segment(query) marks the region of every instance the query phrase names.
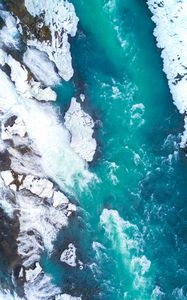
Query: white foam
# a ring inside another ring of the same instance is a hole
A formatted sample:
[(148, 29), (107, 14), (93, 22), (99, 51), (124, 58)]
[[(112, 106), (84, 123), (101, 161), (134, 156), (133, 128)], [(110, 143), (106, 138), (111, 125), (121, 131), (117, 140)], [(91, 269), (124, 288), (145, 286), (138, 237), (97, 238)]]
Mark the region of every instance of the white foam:
[(162, 292), (160, 287), (158, 286), (156, 286), (153, 291), (151, 296), (151, 300), (156, 300), (162, 298), (165, 294)]
[(187, 138), (187, 117), (186, 115), (184, 119), (185, 125), (184, 126), (184, 130), (181, 140), (181, 147), (185, 147), (186, 146)]
[(5, 191), (5, 183), (1, 177), (0, 178), (0, 206), (4, 211), (10, 218), (13, 218), (14, 211), (16, 207), (15, 206), (15, 205), (7, 195), (7, 193)]
[(133, 284), (133, 288), (140, 291), (145, 288), (148, 283), (148, 279), (143, 276), (147, 273), (152, 263), (147, 259), (145, 255), (139, 255), (143, 253), (142, 242), (142, 238), (137, 226), (132, 224), (128, 221), (123, 220), (119, 215), (118, 211), (112, 210), (104, 209), (100, 217), (100, 223), (104, 229), (109, 239), (112, 243), (112, 247), (120, 254), (124, 265), (134, 277)]
[[(102, 253), (100, 252), (107, 249), (100, 243), (95, 241), (93, 241), (92, 246), (93, 250), (95, 251), (97, 260), (100, 260), (100, 257), (103, 257), (99, 254)], [(93, 268), (93, 265), (92, 266)]]
[(138, 267), (139, 269), (139, 266), (141, 270), (141, 274), (144, 275), (149, 269), (151, 265), (151, 262), (147, 259), (145, 255), (144, 255), (140, 257), (133, 257), (132, 261), (132, 265), (133, 269), (136, 269)]
[(26, 270), (26, 280), (29, 281), (33, 282), (42, 271), (42, 269), (39, 263), (37, 261), (35, 268), (33, 269)]
[[(31, 98), (33, 97), (38, 100), (51, 101), (55, 101), (57, 97), (56, 93), (49, 87), (43, 89), (40, 82), (37, 82), (32, 79), (28, 82), (29, 75), (24, 65), (17, 61), (10, 55), (6, 56), (2, 54), (1, 57), (2, 64), (6, 63), (10, 66), (11, 70), (11, 78), (14, 83), (15, 81), (15, 87), (18, 93), (23, 96), (27, 98)], [(27, 49), (26, 53), (24, 54), (24, 58), (26, 65), (28, 65), (35, 76), (47, 85), (47, 84), (52, 85), (59, 82), (59, 78), (57, 75), (51, 62), (44, 57), (46, 56), (36, 50), (31, 50)], [(39, 53), (39, 56), (35, 55), (35, 53)]]
[(0, 300), (23, 300), (23, 298), (18, 297), (15, 293), (11, 294), (10, 291), (6, 290), (2, 291), (0, 289)]
[(71, 134), (71, 146), (75, 152), (81, 156), (84, 159), (89, 162), (93, 160), (93, 157), (95, 153), (96, 147), (96, 141), (93, 137), (93, 130), (94, 124), (93, 119), (88, 115), (90, 114), (85, 113), (81, 107), (81, 104), (77, 102), (75, 98), (72, 98), (70, 106), (64, 117), (65, 121), (64, 124)]
[(7, 215), (11, 218), (13, 218), (13, 213), (14, 215), (15, 208), (12, 204), (12, 203), (9, 202), (6, 197), (2, 197), (4, 198), (1, 198), (0, 202), (0, 206)]
[(83, 298), (79, 297), (74, 297), (68, 294), (61, 294), (63, 295), (59, 295), (55, 297), (55, 300), (80, 300)]
[(7, 60), (7, 56), (6, 52), (1, 49), (0, 50), (0, 65), (4, 66), (4, 64), (5, 64)]
[(111, 180), (113, 184), (113, 185), (117, 185), (119, 182), (118, 177), (116, 175), (116, 171), (118, 170), (119, 166), (114, 162), (106, 162), (108, 171), (108, 175)]
[(52, 283), (52, 279), (49, 275), (43, 274), (44, 275), (39, 275), (39, 276), (35, 278), (35, 280), (27, 282), (24, 286), (24, 290), (26, 298), (26, 300), (39, 300), (54, 299), (55, 296), (61, 294), (61, 290)]
[(50, 61), (48, 57), (45, 53), (33, 48), (28, 47), (25, 53), (24, 52), (23, 60), (25, 64), (35, 76), (36, 78), (47, 86), (55, 85), (56, 84), (60, 83), (60, 79), (58, 75), (55, 70), (54, 64)]
[(172, 297), (173, 295), (174, 299), (185, 300), (187, 295), (185, 289), (184, 291), (184, 287), (180, 287), (180, 288), (178, 287), (174, 289), (172, 293)]
[(143, 125), (145, 122), (145, 120), (143, 118), (145, 108), (143, 104), (142, 103), (138, 103), (133, 105), (130, 111), (131, 113), (131, 117), (130, 124), (131, 126), (135, 124), (135, 125), (139, 127)]
[(86, 162), (75, 153), (71, 147), (69, 134), (65, 127), (60, 123), (54, 110), (50, 105), (44, 105), (30, 99), (29, 101), (19, 95), (18, 94), (13, 84), (5, 73), (0, 70), (1, 89), (0, 90), (0, 109), (19, 116), (23, 119), (25, 126), (30, 138), (33, 140), (39, 151), (42, 155), (41, 160), (42, 165), (47, 174), (62, 185), (72, 186), (76, 175), (83, 179), (82, 184), (87, 182), (93, 177), (87, 170)]
[(81, 297), (74, 297), (70, 295), (66, 294), (62, 294), (60, 293), (60, 289), (54, 286), (51, 281), (51, 277), (47, 275), (45, 275), (40, 278), (34, 280), (28, 283), (26, 283), (24, 291), (25, 291), (25, 296), (27, 297), (21, 297), (21, 298), (16, 294), (15, 293), (11, 294), (9, 290), (0, 291), (0, 300), (44, 300), (53, 298), (56, 300), (81, 300)]
[(81, 297), (74, 297), (70, 295), (61, 293), (61, 289), (57, 287), (52, 283), (52, 278), (48, 275), (39, 273), (41, 274), (32, 281), (29, 281), (29, 282), (25, 284), (25, 288), (24, 289), (26, 297), (27, 300), (44, 300), (48, 299), (63, 300), (81, 300)]
[(0, 9), (0, 15), (4, 21), (5, 22), (5, 26), (0, 30), (0, 46), (2, 47), (3, 44), (7, 46), (7, 47), (19, 49), (19, 34), (16, 25), (16, 21), (14, 17), (12, 16), (10, 12), (6, 11)]

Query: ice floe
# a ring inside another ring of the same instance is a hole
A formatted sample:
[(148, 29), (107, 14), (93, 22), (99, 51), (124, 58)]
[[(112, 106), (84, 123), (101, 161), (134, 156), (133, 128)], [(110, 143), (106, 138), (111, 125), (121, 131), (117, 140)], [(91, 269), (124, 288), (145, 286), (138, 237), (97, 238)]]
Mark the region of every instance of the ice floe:
[(69, 247), (63, 251), (60, 258), (60, 261), (65, 263), (72, 267), (76, 267), (77, 263), (76, 262), (76, 248), (73, 243), (71, 243), (67, 246)]
[(96, 147), (96, 141), (93, 137), (94, 130), (93, 132), (94, 123), (93, 119), (86, 113), (84, 111), (81, 107), (81, 104), (74, 98), (72, 98), (70, 106), (64, 117), (65, 121), (64, 124), (71, 134), (71, 146), (75, 152), (81, 156), (84, 159), (89, 162), (92, 161), (95, 153)]

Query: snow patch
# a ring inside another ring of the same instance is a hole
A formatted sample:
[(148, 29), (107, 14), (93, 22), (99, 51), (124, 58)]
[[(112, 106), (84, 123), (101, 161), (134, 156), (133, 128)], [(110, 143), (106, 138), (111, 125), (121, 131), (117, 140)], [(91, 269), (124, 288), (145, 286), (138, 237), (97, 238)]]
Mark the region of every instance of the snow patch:
[(56, 207), (57, 207), (63, 204), (67, 205), (69, 202), (68, 198), (61, 192), (59, 191), (54, 191), (53, 198), (53, 206)]
[(20, 117), (15, 117), (13, 124), (5, 126), (3, 123), (2, 128), (2, 132), (1, 136), (2, 140), (5, 140), (10, 139), (15, 135), (19, 135), (20, 137), (24, 137), (26, 133), (26, 130), (25, 125)]
[(27, 175), (23, 181), (22, 186), (21, 184), (20, 189), (26, 189), (32, 191), (30, 192), (42, 198), (51, 198), (53, 194), (53, 183), (48, 180), (45, 178), (37, 178), (31, 175)]

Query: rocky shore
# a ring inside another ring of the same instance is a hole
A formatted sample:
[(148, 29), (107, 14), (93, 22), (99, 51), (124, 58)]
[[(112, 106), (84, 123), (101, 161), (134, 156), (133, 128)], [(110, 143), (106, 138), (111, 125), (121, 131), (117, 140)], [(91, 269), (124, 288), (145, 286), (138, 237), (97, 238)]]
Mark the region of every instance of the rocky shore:
[[(55, 110), (51, 105), (51, 101), (55, 101), (57, 96), (53, 88), (56, 84), (60, 84), (62, 79), (69, 80), (73, 75), (71, 60), (70, 45), (68, 41), (68, 36), (74, 36), (76, 32), (78, 19), (75, 13), (73, 5), (65, 1), (35, 1), (27, 0), (13, 1), (9, 0), (0, 5), (0, 79), (1, 83), (0, 92), (0, 176), (1, 208), (13, 224), (9, 227), (12, 242), (9, 248), (10, 241), (3, 237), (5, 218), (1, 219), (2, 235), (0, 241), (2, 255), (6, 252), (7, 262), (12, 279), (12, 290), (4, 292), (4, 299), (9, 298), (33, 300), (62, 299), (81, 299), (66, 294), (52, 283), (52, 278), (44, 272), (40, 264), (41, 253), (47, 252), (49, 256), (53, 251), (53, 244), (58, 234), (69, 222), (72, 215), (76, 213), (77, 208), (70, 200), (73, 181), (76, 176), (81, 174), (81, 178), (89, 181), (93, 176), (88, 170), (87, 162), (92, 162), (96, 148), (96, 142), (93, 136), (94, 123), (91, 117), (81, 109), (81, 104), (72, 98), (69, 110), (65, 113), (65, 123), (63, 124)], [(76, 267), (76, 251), (72, 242), (61, 256), (61, 261)], [(78, 262), (79, 268), (82, 263)]]

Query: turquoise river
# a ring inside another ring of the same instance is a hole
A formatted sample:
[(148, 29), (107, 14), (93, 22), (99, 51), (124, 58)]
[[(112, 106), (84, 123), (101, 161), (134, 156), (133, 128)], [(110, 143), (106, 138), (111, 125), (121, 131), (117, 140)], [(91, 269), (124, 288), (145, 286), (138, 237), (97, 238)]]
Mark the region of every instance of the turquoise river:
[(59, 265), (55, 255), (50, 259), (43, 257), (42, 265), (45, 270), (53, 275), (55, 282), (72, 295), (82, 295), (84, 300), (123, 300), (186, 299), (187, 287), (187, 215), (187, 161), (184, 150), (178, 148), (183, 128), (183, 118), (178, 112), (172, 100), (165, 75), (162, 70), (162, 62), (153, 33), (154, 25), (145, 0), (73, 0), (79, 22), (77, 36), (71, 40), (71, 48), (74, 71), (74, 79), (57, 87), (58, 97), (57, 105), (63, 116), (69, 105), (70, 98), (84, 93), (86, 97), (84, 108), (95, 120), (95, 135), (98, 145), (94, 161), (89, 165), (90, 170), (97, 178), (86, 187), (82, 188), (75, 184), (74, 188), (79, 207), (78, 217), (71, 221), (69, 228), (63, 231), (63, 236), (59, 236), (56, 249), (60, 252), (61, 242), (67, 243), (73, 240), (78, 250), (78, 257), (84, 264), (83, 270)]

